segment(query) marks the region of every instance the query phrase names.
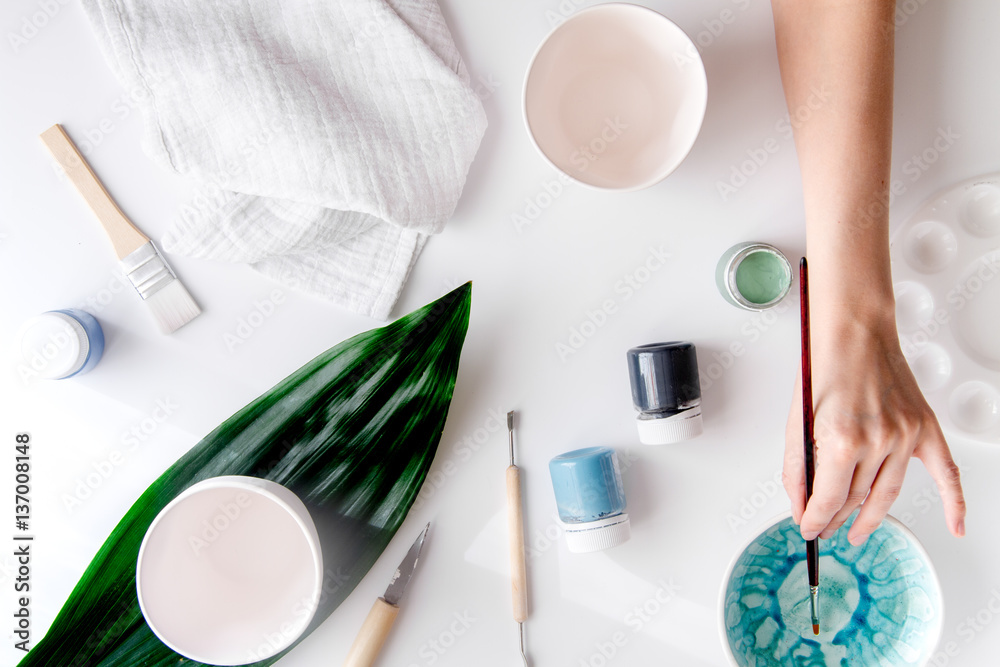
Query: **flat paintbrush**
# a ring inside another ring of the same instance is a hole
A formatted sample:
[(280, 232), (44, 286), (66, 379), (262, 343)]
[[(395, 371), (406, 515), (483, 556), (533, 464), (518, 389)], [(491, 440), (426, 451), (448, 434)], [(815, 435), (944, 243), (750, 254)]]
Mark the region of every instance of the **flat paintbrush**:
[(164, 333), (172, 333), (202, 312), (148, 237), (135, 227), (119, 208), (65, 131), (58, 123), (39, 136), (98, 219), (111, 241), (126, 276), (149, 308)]
[[(801, 360), (804, 460), (806, 495), (806, 505), (813, 494), (814, 468), (814, 411), (811, 380), (810, 326), (807, 259), (803, 257), (800, 261), (800, 312), (801, 334)], [(806, 541), (806, 555), (811, 609), (813, 635), (819, 635), (819, 569), (818, 538)]]

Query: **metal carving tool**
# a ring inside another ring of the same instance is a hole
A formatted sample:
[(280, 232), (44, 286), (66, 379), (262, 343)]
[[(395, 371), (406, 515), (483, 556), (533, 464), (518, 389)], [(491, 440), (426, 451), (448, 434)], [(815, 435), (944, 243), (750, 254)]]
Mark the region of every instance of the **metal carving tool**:
[(376, 600), (360, 630), (345, 660), (343, 667), (372, 667), (393, 625), (399, 610), (399, 604), (409, 580), (418, 562), (421, 550), (430, 525), (429, 522), (410, 548), (394, 574), (383, 596)]
[(509, 438), (509, 448), (510, 464), (506, 471), (506, 482), (508, 517), (509, 551), (513, 610), (513, 616), (518, 625), (520, 654), (525, 667), (529, 667), (524, 648), (524, 630), (523, 625), (527, 618), (528, 607), (525, 550), (520, 472), (514, 461), (514, 438), (513, 434), (514, 418), (514, 410), (506, 413)]

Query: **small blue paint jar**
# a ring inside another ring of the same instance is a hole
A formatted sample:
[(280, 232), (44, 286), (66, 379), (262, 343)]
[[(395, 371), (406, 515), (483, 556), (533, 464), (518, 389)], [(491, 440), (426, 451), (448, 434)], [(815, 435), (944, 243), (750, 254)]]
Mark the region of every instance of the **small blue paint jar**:
[(607, 549), (622, 544), (630, 538), (631, 531), (629, 518), (626, 512), (626, 500), (618, 460), (614, 450), (606, 447), (591, 447), (561, 454), (550, 461), (549, 466), (559, 516), (569, 552), (585, 553)]
[(21, 331), (21, 351), (24, 362), (21, 372), (23, 377), (39, 377), (49, 379), (64, 379), (88, 372), (94, 368), (102, 357), (105, 342), (103, 330), (95, 317), (89, 313), (78, 309), (63, 309), (43, 313), (26, 322)]

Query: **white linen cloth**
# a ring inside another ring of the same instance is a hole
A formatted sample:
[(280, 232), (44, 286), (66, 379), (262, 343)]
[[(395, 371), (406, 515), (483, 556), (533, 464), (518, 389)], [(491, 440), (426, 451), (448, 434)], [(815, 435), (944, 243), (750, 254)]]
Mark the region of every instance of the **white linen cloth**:
[(453, 213), (487, 124), (483, 108), (435, 0), (83, 0), (85, 10), (110, 65), (139, 108), (144, 120), (143, 148), (156, 162), (199, 181), (201, 194), (183, 208), (161, 243), (166, 251), (245, 264), (287, 285), (320, 295), (355, 312), (386, 320), (428, 235), (438, 233)]

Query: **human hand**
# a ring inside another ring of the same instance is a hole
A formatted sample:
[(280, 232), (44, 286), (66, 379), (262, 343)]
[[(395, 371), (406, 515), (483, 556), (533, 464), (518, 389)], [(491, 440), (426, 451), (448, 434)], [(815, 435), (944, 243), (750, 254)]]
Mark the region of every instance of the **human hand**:
[(890, 319), (872, 326), (851, 319), (849, 314), (834, 326), (812, 328), (812, 357), (816, 452), (813, 494), (806, 507), (800, 375), (787, 423), (783, 483), (791, 500), (793, 517), (805, 539), (828, 539), (860, 505), (861, 510), (847, 536), (852, 545), (860, 545), (879, 526), (901, 490), (910, 457), (919, 457), (936, 483), (942, 499), (947, 526), (954, 536), (964, 536), (965, 503), (959, 473), (935, 416), (923, 396), (901, 352), (894, 321)]

